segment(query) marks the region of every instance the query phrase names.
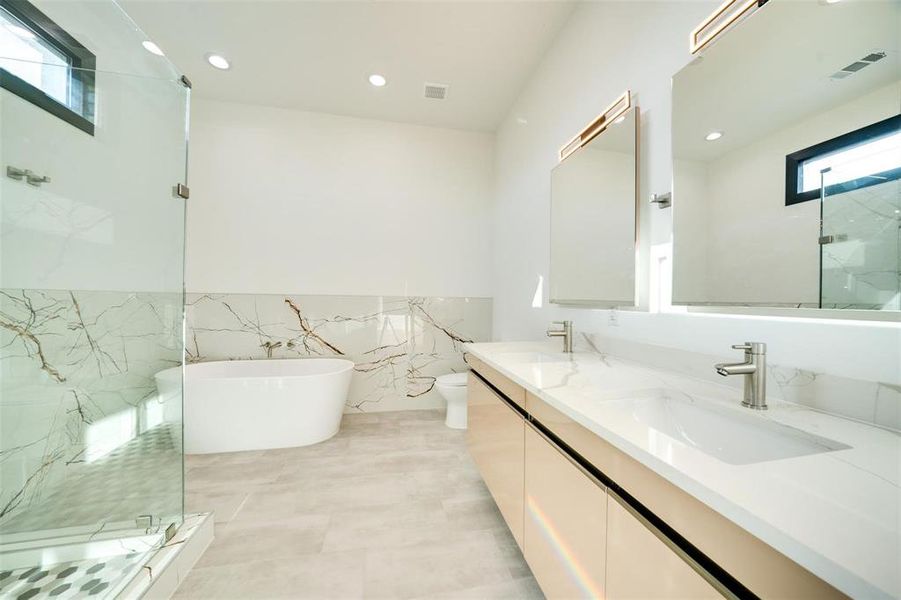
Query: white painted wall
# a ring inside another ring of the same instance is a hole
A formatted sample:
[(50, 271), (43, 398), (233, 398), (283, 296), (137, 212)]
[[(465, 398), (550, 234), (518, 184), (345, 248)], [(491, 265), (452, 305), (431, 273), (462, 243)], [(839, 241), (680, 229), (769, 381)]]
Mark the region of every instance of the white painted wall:
[[(608, 311), (563, 308), (548, 305), (546, 289), (542, 308), (531, 307), (539, 276), (548, 279), (550, 172), (556, 162), (556, 150), (626, 88), (631, 88), (642, 111), (640, 143), (641, 149), (640, 198), (671, 189), (672, 173), (670, 134), (670, 77), (690, 60), (687, 48), (688, 32), (719, 3), (715, 2), (608, 2), (580, 4), (510, 111), (498, 133), (496, 149), (496, 191), (494, 235), (494, 337), (499, 340), (540, 339), (551, 319), (573, 318), (576, 329), (698, 352), (735, 357), (728, 345), (751, 339), (769, 343), (771, 362), (851, 377), (897, 383), (901, 380), (901, 329), (895, 324), (808, 319), (617, 311), (617, 326), (607, 324)], [(642, 202), (639, 292), (644, 312), (649, 304), (651, 246), (671, 242), (671, 210), (659, 210)]]
[(493, 181), (493, 135), (307, 112), (195, 99), (192, 105), (190, 169), (191, 198), (188, 204), (187, 290), (194, 292), (363, 295), (490, 296), (490, 224)]

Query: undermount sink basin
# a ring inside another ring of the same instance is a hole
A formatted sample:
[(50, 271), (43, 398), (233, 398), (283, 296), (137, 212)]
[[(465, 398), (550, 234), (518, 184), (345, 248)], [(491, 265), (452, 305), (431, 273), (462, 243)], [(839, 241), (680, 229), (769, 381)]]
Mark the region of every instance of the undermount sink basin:
[(756, 463), (848, 449), (847, 445), (774, 422), (754, 413), (742, 414), (740, 407), (733, 410), (703, 400), (672, 398), (666, 390), (649, 390), (635, 398), (611, 400), (604, 404), (626, 410), (633, 419), (649, 427), (653, 432), (681, 442), (726, 463), (739, 465)]

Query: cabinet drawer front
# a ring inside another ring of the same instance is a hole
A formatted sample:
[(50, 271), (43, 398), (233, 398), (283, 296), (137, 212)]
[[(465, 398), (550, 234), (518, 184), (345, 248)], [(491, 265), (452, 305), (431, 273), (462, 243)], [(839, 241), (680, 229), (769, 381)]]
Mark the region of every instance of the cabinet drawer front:
[(816, 600), (845, 596), (762, 541), (739, 527), (698, 500), (683, 491), (534, 395), (527, 394), (527, 408), (530, 415), (662, 520), (731, 576), (759, 597), (774, 597)]
[(624, 599), (714, 599), (723, 597), (716, 589), (685, 561), (682, 557), (641, 522), (611, 494), (608, 498), (608, 522), (607, 598), (611, 600)]
[(521, 408), (525, 409), (526, 406), (525, 389), (512, 381), (473, 355), (467, 353), (466, 360), (469, 365), (503, 394)]
[(545, 438), (528, 425), (525, 432), (525, 488), (526, 492), (524, 528), (525, 556), (542, 590), (549, 599), (603, 598), (605, 594), (606, 538), (606, 493), (603, 487), (573, 463)]
[(475, 375), (470, 373), (468, 383), (468, 415), (467, 446), (485, 482), (516, 541), (522, 548), (523, 544), (524, 446), (524, 435), (525, 423), (523, 417), (511, 407)]

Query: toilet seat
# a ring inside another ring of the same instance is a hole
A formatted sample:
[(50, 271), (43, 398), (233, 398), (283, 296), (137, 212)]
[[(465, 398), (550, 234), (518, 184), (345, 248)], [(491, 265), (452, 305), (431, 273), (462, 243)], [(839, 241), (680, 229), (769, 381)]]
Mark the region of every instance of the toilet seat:
[(460, 373), (453, 373), (442, 375), (437, 377), (436, 382), (438, 385), (452, 387), (463, 387), (467, 386), (468, 372), (462, 372)]

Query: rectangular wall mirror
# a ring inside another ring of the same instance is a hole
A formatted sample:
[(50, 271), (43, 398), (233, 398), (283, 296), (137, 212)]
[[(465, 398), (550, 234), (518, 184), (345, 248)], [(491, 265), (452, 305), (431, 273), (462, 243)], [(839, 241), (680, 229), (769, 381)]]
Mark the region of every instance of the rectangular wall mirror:
[(550, 298), (552, 303), (592, 306), (634, 306), (636, 302), (635, 280), (636, 216), (636, 188), (638, 109), (634, 107), (613, 118), (600, 134), (567, 155), (551, 172), (551, 217)]
[(894, 0), (835, 2), (769, 2), (718, 39), (673, 78), (673, 133), (674, 305), (749, 306), (899, 311), (901, 298), (901, 66), (899, 59), (901, 4)]

